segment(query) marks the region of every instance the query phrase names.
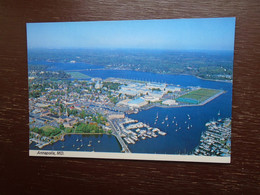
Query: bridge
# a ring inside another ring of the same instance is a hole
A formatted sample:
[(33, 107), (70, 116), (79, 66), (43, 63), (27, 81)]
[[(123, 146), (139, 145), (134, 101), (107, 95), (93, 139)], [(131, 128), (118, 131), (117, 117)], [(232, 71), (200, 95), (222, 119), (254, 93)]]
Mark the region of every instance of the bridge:
[(131, 153), (130, 149), (128, 147), (125, 142), (124, 142), (122, 138), (119, 134), (120, 131), (121, 133), (121, 130), (119, 126), (115, 121), (113, 123), (112, 121), (108, 119), (108, 121), (110, 124), (112, 128), (112, 135), (114, 135), (117, 139), (121, 145), (122, 149), (122, 151), (124, 151), (126, 153)]

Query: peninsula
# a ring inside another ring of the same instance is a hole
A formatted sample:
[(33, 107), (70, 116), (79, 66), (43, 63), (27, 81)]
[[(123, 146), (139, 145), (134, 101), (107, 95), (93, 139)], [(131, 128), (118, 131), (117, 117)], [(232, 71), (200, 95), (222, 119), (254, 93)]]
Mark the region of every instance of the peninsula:
[(106, 134), (115, 136), (119, 142), (122, 148), (122, 152), (131, 152), (127, 146), (143, 139), (150, 139), (159, 136), (164, 136), (167, 134), (159, 129), (127, 117), (126, 114), (137, 113), (143, 109), (149, 109), (156, 106), (161, 107), (202, 106), (225, 92), (220, 90), (202, 88), (198, 86), (186, 87), (171, 84), (140, 81), (117, 78), (110, 78), (104, 79), (88, 76), (79, 72), (49, 71), (43, 66), (31, 66), (29, 69), (29, 100), (30, 122), (30, 142), (36, 142), (38, 147), (42, 148), (47, 145), (63, 139), (66, 134)]

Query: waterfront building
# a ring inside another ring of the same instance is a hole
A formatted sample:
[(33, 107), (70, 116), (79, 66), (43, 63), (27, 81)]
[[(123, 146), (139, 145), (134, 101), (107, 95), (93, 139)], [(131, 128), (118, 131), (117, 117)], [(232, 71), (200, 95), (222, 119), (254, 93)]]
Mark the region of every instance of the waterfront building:
[(138, 98), (133, 100), (132, 100), (128, 102), (129, 107), (135, 108), (139, 108), (148, 104), (149, 103), (142, 98)]
[(170, 106), (174, 105), (178, 105), (178, 103), (174, 100), (168, 99), (164, 101), (163, 100), (162, 104)]

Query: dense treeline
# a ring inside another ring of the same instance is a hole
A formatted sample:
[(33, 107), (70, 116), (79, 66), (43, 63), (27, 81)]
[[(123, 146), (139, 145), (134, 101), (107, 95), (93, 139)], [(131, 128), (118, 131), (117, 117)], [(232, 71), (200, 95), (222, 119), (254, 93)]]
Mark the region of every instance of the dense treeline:
[(91, 124), (87, 124), (81, 123), (77, 126), (76, 125), (75, 132), (76, 133), (104, 133), (104, 130), (95, 123)]
[(41, 128), (35, 127), (31, 128), (30, 131), (40, 134), (41, 136), (52, 137), (59, 135), (61, 133), (61, 129), (59, 128), (57, 128), (49, 126), (46, 126)]

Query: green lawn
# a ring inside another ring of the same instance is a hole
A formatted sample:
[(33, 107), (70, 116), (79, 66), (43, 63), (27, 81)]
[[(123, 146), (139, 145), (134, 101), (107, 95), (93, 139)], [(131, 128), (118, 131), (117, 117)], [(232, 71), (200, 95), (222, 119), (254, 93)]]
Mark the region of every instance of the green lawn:
[(194, 104), (198, 104), (206, 100), (220, 92), (220, 90), (210, 89), (206, 89), (202, 88), (202, 89), (195, 90), (190, 92), (189, 93), (179, 97), (178, 99), (177, 97), (177, 101), (187, 103)]
[(51, 126), (43, 126), (41, 129), (45, 132), (50, 133), (48, 132), (52, 132), (55, 128)]
[(89, 76), (84, 74), (80, 72), (68, 72), (66, 73), (70, 74), (73, 79), (89, 79), (90, 77)]
[(57, 128), (50, 126), (45, 126), (40, 128), (42, 131), (43, 132), (39, 134), (41, 134), (45, 136), (51, 137), (49, 136), (55, 136), (61, 133), (61, 130), (58, 128)]

